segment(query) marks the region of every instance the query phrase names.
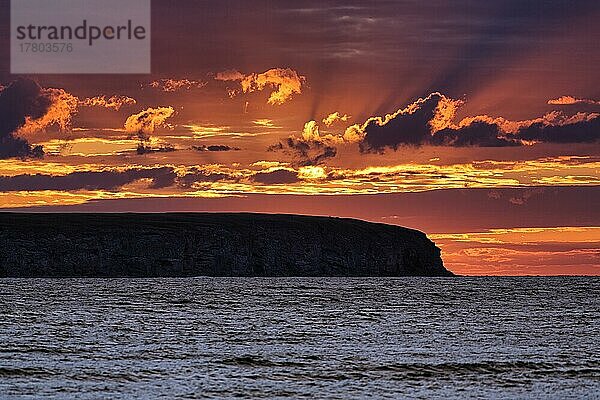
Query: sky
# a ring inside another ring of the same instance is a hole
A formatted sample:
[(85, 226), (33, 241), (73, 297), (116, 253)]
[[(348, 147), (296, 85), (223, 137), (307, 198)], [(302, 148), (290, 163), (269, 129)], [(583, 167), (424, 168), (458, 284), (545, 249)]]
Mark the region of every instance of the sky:
[(471, 275), (600, 275), (600, 50), (600, 4), (596, 1), (334, 1), (152, 1), (152, 73), (148, 75), (10, 75), (9, 1), (0, 0), (0, 207), (5, 210), (34, 211), (162, 212), (167, 211), (244, 211), (342, 216), (421, 229), (441, 248), (446, 267), (456, 273)]

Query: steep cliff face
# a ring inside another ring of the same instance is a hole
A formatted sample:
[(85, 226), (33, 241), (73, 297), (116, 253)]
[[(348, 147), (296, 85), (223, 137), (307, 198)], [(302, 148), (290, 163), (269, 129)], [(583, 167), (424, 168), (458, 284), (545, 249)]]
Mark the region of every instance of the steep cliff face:
[(421, 232), (396, 226), (370, 223), (349, 219), (284, 215), (250, 214), (211, 214), (203, 213), (171, 214), (0, 214), (0, 277), (101, 277), (210, 276), (452, 276), (443, 266), (438, 248)]

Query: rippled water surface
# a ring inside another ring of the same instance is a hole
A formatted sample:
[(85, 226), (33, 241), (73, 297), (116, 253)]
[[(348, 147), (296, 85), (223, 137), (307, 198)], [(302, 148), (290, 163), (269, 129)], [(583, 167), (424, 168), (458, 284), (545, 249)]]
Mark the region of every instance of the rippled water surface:
[(600, 387), (600, 278), (435, 278), (357, 279), (330, 278), (310, 279), (195, 278), (191, 279), (136, 279), (0, 280), (0, 398), (226, 398), (230, 397), (297, 398), (395, 398), (418, 397), (427, 398), (472, 397), (599, 398)]

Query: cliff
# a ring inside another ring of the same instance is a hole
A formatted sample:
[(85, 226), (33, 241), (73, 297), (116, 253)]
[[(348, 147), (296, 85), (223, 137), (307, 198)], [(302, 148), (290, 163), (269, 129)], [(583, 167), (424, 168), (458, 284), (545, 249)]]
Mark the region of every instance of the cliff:
[(451, 276), (442, 263), (439, 250), (422, 232), (396, 226), (371, 223), (349, 219), (287, 215), (183, 213), (169, 214), (26, 214), (0, 213), (0, 277), (110, 277), (211, 276)]

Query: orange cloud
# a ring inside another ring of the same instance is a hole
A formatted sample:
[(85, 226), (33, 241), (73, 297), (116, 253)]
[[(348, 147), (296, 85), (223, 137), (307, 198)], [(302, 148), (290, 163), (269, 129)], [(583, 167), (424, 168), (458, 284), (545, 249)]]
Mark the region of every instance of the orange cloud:
[(189, 90), (193, 88), (201, 88), (206, 86), (207, 82), (193, 80), (183, 79), (178, 80), (172, 79), (159, 79), (161, 80), (154, 81), (150, 83), (151, 87), (161, 90), (165, 92), (174, 92), (180, 90)]
[(548, 104), (553, 105), (572, 105), (581, 104), (600, 105), (600, 101), (589, 99), (584, 99), (576, 98), (572, 96), (562, 96), (555, 99), (548, 100)]
[(96, 96), (91, 98), (87, 98), (79, 103), (81, 106), (88, 107), (101, 107), (114, 110), (115, 111), (119, 111), (121, 107), (128, 105), (133, 105), (137, 103), (135, 99), (127, 96), (112, 96), (108, 98), (102, 95), (103, 96)]
[(236, 81), (244, 79), (245, 75), (240, 72), (236, 70), (228, 70), (220, 72), (219, 72), (215, 75), (215, 79), (221, 81)]
[(319, 127), (316, 122), (317, 121), (312, 120), (305, 123), (304, 128), (302, 134), (302, 138), (306, 141), (320, 141), (321, 139), (319, 132)]
[(254, 120), (251, 122), (255, 125), (266, 128), (280, 128), (280, 127), (275, 125), (273, 120), (265, 118), (260, 119)]
[(321, 121), (328, 127), (332, 126), (334, 123), (339, 122), (344, 122), (348, 121), (351, 117), (346, 114), (342, 115), (338, 112), (335, 112), (330, 114)]
[(172, 107), (159, 107), (157, 108), (149, 108), (137, 114), (132, 115), (126, 119), (124, 127), (127, 132), (137, 133), (142, 135), (147, 134), (152, 134), (156, 128), (165, 124), (167, 119), (173, 116), (175, 112)]
[(327, 178), (327, 172), (323, 167), (319, 166), (304, 166), (299, 168), (298, 173), (298, 178), (305, 180), (322, 180)]
[[(269, 96), (268, 103), (272, 105), (280, 105), (291, 99), (294, 94), (300, 94), (302, 86), (306, 79), (305, 77), (300, 75), (295, 71), (289, 68), (276, 68), (260, 73), (252, 73), (247, 76), (236, 70), (231, 70), (220, 72), (215, 75), (215, 79), (221, 81), (239, 81), (241, 86), (241, 90), (244, 94), (256, 91), (261, 91), (268, 87), (276, 89)], [(228, 90), (229, 96), (233, 97), (238, 94), (238, 90)]]
[(349, 143), (356, 143), (361, 142), (364, 138), (365, 132), (362, 127), (361, 125), (355, 124), (350, 126), (345, 130), (345, 131), (343, 135), (343, 140)]
[(330, 145), (336, 144), (340, 144), (345, 142), (344, 136), (335, 134), (331, 134), (321, 135), (319, 131), (319, 126), (316, 121), (312, 120), (305, 123), (301, 136), (301, 140), (308, 142), (317, 142)]
[(41, 91), (42, 95), (48, 98), (51, 103), (46, 113), (40, 118), (34, 119), (27, 117), (24, 126), (19, 129), (18, 134), (29, 134), (41, 131), (51, 126), (58, 126), (62, 131), (67, 130), (71, 123), (72, 117), (77, 111), (79, 99), (62, 89), (46, 88)]

